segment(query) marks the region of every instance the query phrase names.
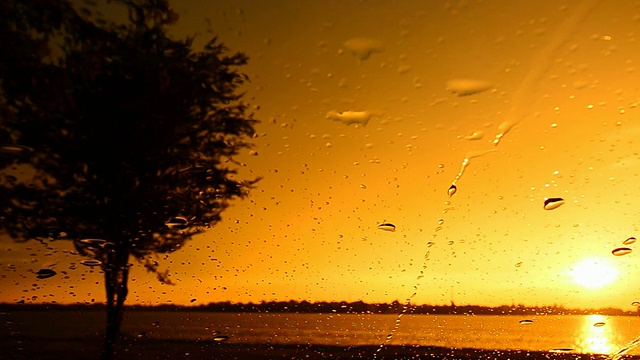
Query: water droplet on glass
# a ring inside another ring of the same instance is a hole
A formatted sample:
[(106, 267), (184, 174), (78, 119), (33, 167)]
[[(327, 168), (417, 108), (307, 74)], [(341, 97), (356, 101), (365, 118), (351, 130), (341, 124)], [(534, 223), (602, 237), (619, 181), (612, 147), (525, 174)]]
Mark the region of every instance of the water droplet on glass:
[(448, 81), (446, 85), (446, 89), (450, 92), (458, 96), (466, 96), (476, 94), (487, 90), (492, 87), (491, 83), (486, 81), (473, 79), (453, 79)]
[(193, 298), (189, 301), (192, 303), (193, 303), (198, 300), (195, 298)]
[(630, 237), (623, 242), (624, 245), (628, 245), (632, 244), (636, 242), (636, 238), (634, 237)]
[(341, 122), (347, 125), (360, 125), (364, 126), (368, 123), (372, 116), (371, 112), (363, 111), (345, 111), (341, 112), (335, 111), (329, 111), (326, 116), (326, 119), (328, 119)]
[(80, 240), (80, 243), (86, 245), (90, 247), (98, 247), (104, 245), (106, 242), (106, 240), (100, 239), (95, 239), (91, 238), (93, 239), (86, 239)]
[(186, 218), (182, 217), (172, 217), (174, 218), (170, 218), (165, 224), (166, 226), (172, 229), (176, 229), (181, 230), (186, 229), (188, 226), (188, 221)]
[(606, 324), (603, 322), (597, 322), (592, 325), (595, 327), (602, 327)]
[(466, 136), (462, 137), (462, 139), (469, 140), (479, 140), (483, 138), (484, 134), (482, 131), (474, 131), (474, 132)]
[(229, 337), (224, 335), (218, 335), (214, 337), (213, 340), (219, 342), (223, 342), (229, 340)]
[(524, 319), (519, 321), (519, 324), (524, 325), (528, 325), (534, 323), (534, 321), (530, 319)]
[(396, 230), (396, 226), (394, 224), (390, 223), (383, 223), (378, 225), (378, 229), (386, 231), (393, 232)]
[(4, 145), (0, 145), (0, 153), (10, 154), (17, 155), (28, 153), (33, 151), (33, 148), (27, 146), (10, 144), (2, 144)]
[(555, 348), (550, 351), (552, 352), (569, 352), (573, 350), (573, 348)]
[(619, 247), (621, 248), (617, 248), (612, 251), (612, 254), (616, 256), (621, 256), (626, 255), (632, 252), (632, 249), (624, 247)]
[(630, 304), (633, 306), (640, 306), (640, 302), (639, 301), (635, 301)]
[(449, 197), (451, 197), (457, 192), (457, 188), (456, 186), (452, 184), (447, 191)]
[(139, 338), (145, 337), (147, 334), (145, 331), (140, 332), (137, 336)]
[(551, 210), (555, 209), (559, 207), (565, 203), (565, 200), (562, 198), (546, 198), (544, 202), (544, 209), (547, 210)]
[(352, 38), (343, 43), (345, 50), (355, 56), (361, 61), (367, 60), (371, 54), (375, 53), (379, 53), (384, 51), (384, 45), (379, 41), (374, 39), (368, 38)]
[(91, 259), (87, 259), (80, 261), (80, 264), (90, 267), (100, 266), (103, 263), (99, 260)]
[(521, 267), (523, 263), (524, 262), (519, 262), (515, 264), (515, 267)]
[(36, 272), (36, 274), (38, 279), (46, 279), (54, 276), (57, 274), (54, 270), (50, 269), (41, 269)]

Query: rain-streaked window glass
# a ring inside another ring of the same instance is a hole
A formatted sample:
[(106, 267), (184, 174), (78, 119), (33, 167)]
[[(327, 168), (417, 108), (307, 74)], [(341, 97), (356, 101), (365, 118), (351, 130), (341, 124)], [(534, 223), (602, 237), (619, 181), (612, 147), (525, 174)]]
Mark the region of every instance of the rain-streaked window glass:
[(640, 264), (636, 239), (640, 230), (640, 111), (640, 42), (640, 4), (632, 1), (394, 1), (372, 0), (281, 1), (231, 0), (7, 1), (0, 6), (0, 159), (0, 358), (210, 359), (331, 358), (393, 359), (416, 358), (578, 358), (619, 359), (640, 356)]

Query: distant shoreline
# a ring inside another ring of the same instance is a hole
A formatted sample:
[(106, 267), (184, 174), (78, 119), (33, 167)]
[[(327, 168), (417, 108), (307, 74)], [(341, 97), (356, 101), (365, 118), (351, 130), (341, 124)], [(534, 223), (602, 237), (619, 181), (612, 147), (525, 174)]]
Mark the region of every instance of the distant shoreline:
[[(267, 313), (308, 313), (369, 314), (398, 314), (403, 312), (407, 314), (452, 315), (510, 315), (529, 316), (552, 315), (597, 315), (620, 316), (640, 316), (640, 311), (626, 311), (616, 308), (586, 309), (572, 309), (559, 306), (543, 306), (529, 307), (522, 305), (505, 305), (493, 307), (474, 305), (409, 305), (407, 311), (403, 311), (404, 305), (397, 301), (390, 303), (375, 303), (371, 304), (362, 302), (323, 302), (290, 301), (282, 302), (240, 303), (220, 302), (197, 305), (175, 305), (171, 304), (153, 305), (125, 305), (127, 311), (185, 311), (198, 312)], [(0, 311), (47, 310), (64, 310), (75, 311), (104, 310), (107, 306), (103, 303), (90, 303), (67, 304), (47, 303), (39, 304), (17, 303), (0, 303)]]

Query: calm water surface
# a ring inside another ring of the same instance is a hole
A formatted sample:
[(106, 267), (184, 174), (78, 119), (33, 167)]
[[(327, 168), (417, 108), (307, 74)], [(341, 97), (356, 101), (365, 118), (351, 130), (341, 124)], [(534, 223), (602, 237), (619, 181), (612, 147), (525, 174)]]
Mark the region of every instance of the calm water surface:
[[(544, 350), (564, 349), (573, 352), (611, 354), (640, 335), (640, 316), (562, 315), (524, 317), (518, 316), (404, 315), (399, 329), (394, 335), (391, 344), (426, 345), (461, 348)], [(212, 340), (217, 336), (228, 336), (228, 342), (241, 343), (307, 344), (308, 343), (346, 346), (353, 345), (378, 345), (383, 343), (395, 323), (396, 315), (315, 314), (223, 313), (190, 312), (128, 311), (125, 315), (122, 331), (125, 335), (162, 339), (191, 339)], [(35, 337), (55, 338), (60, 340), (102, 335), (105, 315), (99, 311), (82, 312), (60, 311), (19, 311), (1, 314), (2, 321), (10, 325), (0, 331), (3, 336), (11, 334)], [(521, 320), (533, 320), (527, 324), (520, 324)], [(637, 348), (629, 354), (640, 354)]]
[[(416, 315), (404, 315), (399, 331), (394, 334), (391, 344), (429, 345), (462, 348), (544, 350), (571, 349), (575, 352), (608, 354), (616, 351), (640, 334), (640, 317), (588, 315), (520, 317), (514, 316)], [(396, 315), (321, 314), (207, 313), (177, 313), (129, 312), (123, 331), (132, 333), (144, 331), (145, 336), (164, 338), (189, 338), (211, 339), (218, 335), (229, 336), (229, 342), (244, 343), (273, 343), (286, 344), (307, 343), (337, 345), (377, 345), (383, 342), (395, 323)], [(524, 325), (519, 322), (525, 319), (534, 321)]]

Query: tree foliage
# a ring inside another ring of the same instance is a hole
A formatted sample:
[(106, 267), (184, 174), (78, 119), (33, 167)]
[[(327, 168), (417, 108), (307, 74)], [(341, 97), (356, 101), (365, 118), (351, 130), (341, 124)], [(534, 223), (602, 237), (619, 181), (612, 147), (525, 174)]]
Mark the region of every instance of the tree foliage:
[[(5, 0), (0, 5), (0, 135), (0, 231), (19, 241), (34, 239), (45, 242), (60, 239), (72, 240), (79, 253), (100, 262), (105, 274), (108, 305), (121, 306), (126, 297), (129, 256), (148, 260), (147, 254), (173, 252), (196, 234), (214, 225), (232, 198), (242, 197), (255, 181), (237, 179), (233, 157), (251, 144), (246, 141), (254, 135), (254, 120), (238, 89), (248, 79), (236, 70), (248, 60), (242, 53), (232, 54), (214, 38), (202, 50), (194, 50), (192, 38), (178, 40), (168, 36), (168, 27), (178, 19), (166, 0), (114, 0), (128, 10), (128, 21), (121, 23), (106, 20), (88, 8), (76, 9), (69, 1)], [(156, 270), (152, 263), (146, 263), (149, 269)]]
[(247, 78), (234, 70), (248, 60), (241, 54), (227, 55), (223, 45), (211, 40), (202, 51), (193, 51), (192, 39), (174, 40), (167, 36), (166, 27), (176, 19), (164, 1), (122, 2), (129, 7), (131, 22), (125, 26), (111, 23), (100, 26), (86, 19), (65, 1), (46, 7), (47, 2), (34, 1), (10, 1), (2, 7), (2, 18), (13, 20), (2, 24), (3, 41), (0, 45), (1, 108), (3, 166), (27, 161), (34, 171), (32, 181), (20, 181), (3, 171), (2, 192), (8, 196), (3, 200), (1, 229), (16, 239), (47, 238), (67, 238), (76, 241), (88, 238), (108, 239), (109, 243), (129, 243), (133, 255), (140, 257), (152, 252), (169, 252), (177, 249), (187, 239), (218, 221), (230, 198), (243, 195), (250, 183), (234, 179), (233, 156), (247, 146), (245, 139), (253, 135), (253, 121), (237, 89)]

